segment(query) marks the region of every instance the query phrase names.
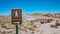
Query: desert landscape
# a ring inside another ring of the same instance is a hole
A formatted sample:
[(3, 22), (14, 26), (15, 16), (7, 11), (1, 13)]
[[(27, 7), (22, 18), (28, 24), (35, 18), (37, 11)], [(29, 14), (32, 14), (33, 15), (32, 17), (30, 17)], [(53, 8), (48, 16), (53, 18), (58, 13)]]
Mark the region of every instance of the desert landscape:
[[(40, 13), (37, 13), (33, 14), (23, 14), (22, 17), (22, 24), (20, 25), (19, 23), (19, 29), (18, 27), (19, 31), (18, 33), (21, 34), (60, 34), (60, 14), (59, 13), (57, 14), (44, 14)], [(15, 28), (16, 30), (15, 24), (14, 26), (11, 22), (11, 15), (7, 16), (0, 16), (0, 34), (15, 34), (16, 32), (16, 31)]]

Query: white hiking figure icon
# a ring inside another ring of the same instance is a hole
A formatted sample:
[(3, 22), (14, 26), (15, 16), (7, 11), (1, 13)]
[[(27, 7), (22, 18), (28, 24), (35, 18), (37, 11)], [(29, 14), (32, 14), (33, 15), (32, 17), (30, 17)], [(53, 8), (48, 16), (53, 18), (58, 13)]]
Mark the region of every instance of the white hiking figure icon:
[(15, 15), (15, 17), (18, 17), (18, 14), (16, 10)]

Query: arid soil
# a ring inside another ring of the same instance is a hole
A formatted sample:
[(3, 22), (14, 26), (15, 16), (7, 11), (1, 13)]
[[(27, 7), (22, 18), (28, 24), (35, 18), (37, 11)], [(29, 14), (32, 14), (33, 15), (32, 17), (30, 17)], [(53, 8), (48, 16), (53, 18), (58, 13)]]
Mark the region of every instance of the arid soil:
[[(60, 14), (34, 14), (28, 15), (24, 14), (23, 16), (22, 14), (22, 24), (20, 25), (19, 23), (19, 29), (18, 27), (19, 31), (18, 33), (21, 34), (60, 34)], [(16, 34), (16, 30), (15, 25), (14, 26), (11, 22), (11, 16), (0, 16), (0, 34)]]

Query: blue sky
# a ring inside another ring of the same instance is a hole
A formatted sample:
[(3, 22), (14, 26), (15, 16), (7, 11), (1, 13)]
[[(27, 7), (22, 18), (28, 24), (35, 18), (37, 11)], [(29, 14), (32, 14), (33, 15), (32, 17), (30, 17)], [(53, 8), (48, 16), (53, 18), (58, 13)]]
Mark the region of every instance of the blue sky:
[(60, 0), (0, 0), (0, 15), (10, 15), (11, 13), (11, 9), (14, 8), (21, 8), (23, 13), (23, 14), (27, 14), (38, 13), (54, 13), (52, 14), (56, 13), (60, 13)]

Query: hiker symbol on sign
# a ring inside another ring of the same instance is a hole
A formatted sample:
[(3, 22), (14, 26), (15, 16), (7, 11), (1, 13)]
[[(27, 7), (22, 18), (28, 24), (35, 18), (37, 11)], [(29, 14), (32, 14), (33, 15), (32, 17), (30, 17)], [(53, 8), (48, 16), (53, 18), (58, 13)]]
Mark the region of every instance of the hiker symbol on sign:
[(12, 9), (12, 15), (11, 13), (12, 17), (12, 24), (16, 24), (17, 23), (22, 24), (22, 10), (20, 9)]
[(15, 15), (15, 17), (18, 17), (18, 14), (16, 10)]

